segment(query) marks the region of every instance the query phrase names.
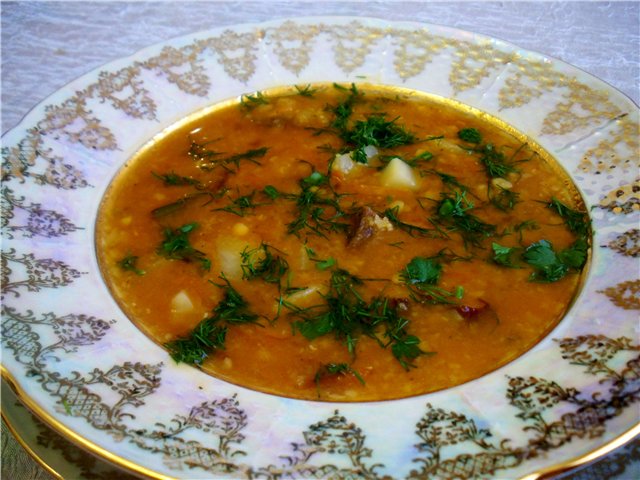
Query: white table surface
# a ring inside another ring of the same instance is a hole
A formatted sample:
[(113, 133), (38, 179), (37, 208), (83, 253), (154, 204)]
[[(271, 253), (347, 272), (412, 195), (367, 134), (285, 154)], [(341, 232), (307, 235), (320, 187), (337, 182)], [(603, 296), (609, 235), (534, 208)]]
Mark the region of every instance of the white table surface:
[[(488, 35), (567, 62), (604, 80), (631, 98), (636, 104), (640, 104), (640, 2), (437, 2), (415, 1), (244, 1), (220, 1), (180, 2), (89, 2), (85, 1), (47, 2), (26, 1), (1, 3), (2, 50), (1, 129), (3, 133), (13, 128), (30, 109), (70, 81), (105, 63), (129, 55), (146, 46), (174, 37), (216, 27), (297, 16), (324, 15), (366, 16), (441, 24)], [(51, 478), (31, 460), (3, 429), (2, 462), (2, 478), (14, 480)], [(633, 461), (635, 467), (624, 470), (613, 478), (626, 480), (639, 472), (638, 461)], [(578, 478), (601, 478), (585, 469)], [(637, 452), (637, 447), (628, 450)]]

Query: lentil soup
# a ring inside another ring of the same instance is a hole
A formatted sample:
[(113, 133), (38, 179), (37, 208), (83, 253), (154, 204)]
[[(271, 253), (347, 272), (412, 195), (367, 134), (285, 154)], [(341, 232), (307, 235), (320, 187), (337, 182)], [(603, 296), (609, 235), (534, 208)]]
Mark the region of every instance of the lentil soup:
[(103, 200), (97, 224), (97, 251), (105, 279), (125, 313), (147, 334), (167, 349), (175, 361), (190, 363), (219, 378), (257, 390), (295, 398), (334, 401), (368, 401), (401, 398), (448, 388), (482, 376), (513, 360), (535, 345), (560, 321), (576, 294), (589, 252), (590, 223), (577, 190), (559, 166), (529, 140), (494, 119), (467, 107), (412, 91), (368, 85), (323, 84), (255, 93), (199, 113), (162, 133), (137, 153), (116, 176)]

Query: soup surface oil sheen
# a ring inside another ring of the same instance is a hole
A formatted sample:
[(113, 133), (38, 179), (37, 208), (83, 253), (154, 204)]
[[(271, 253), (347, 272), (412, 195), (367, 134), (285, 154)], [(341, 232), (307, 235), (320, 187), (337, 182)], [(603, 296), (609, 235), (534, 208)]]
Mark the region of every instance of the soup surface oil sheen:
[(257, 390), (295, 398), (334, 401), (366, 401), (401, 398), (452, 387), (492, 371), (528, 351), (559, 322), (575, 296), (588, 255), (590, 225), (578, 193), (564, 172), (525, 138), (484, 115), (448, 102), (405, 90), (371, 86), (323, 84), (255, 93), (185, 120), (143, 148), (118, 174), (103, 201), (97, 225), (97, 248), (104, 275), (123, 311), (147, 334), (167, 349), (176, 361), (191, 363), (219, 378)]

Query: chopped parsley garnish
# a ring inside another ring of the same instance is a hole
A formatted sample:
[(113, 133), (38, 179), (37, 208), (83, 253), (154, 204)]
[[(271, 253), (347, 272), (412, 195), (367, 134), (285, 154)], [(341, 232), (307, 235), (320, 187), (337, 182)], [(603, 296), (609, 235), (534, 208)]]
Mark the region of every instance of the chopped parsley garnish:
[(493, 241), (492, 245), (493, 255), (492, 259), (496, 264), (507, 267), (514, 268), (520, 268), (515, 262), (513, 257), (517, 251), (522, 250), (517, 247), (509, 247), (503, 246)]
[(431, 303), (435, 304), (439, 303), (448, 304), (455, 303), (455, 299), (458, 297), (457, 292), (450, 292), (442, 288), (437, 286), (442, 272), (442, 265), (435, 257), (414, 257), (399, 274), (409, 291), (412, 299), (421, 303)]
[(466, 198), (466, 192), (455, 192), (453, 197), (447, 194), (444, 195), (442, 200), (436, 205), (436, 216), (430, 219), (435, 224), (443, 227), (446, 232), (456, 232), (460, 234), (465, 244), (470, 243), (475, 246), (480, 246), (482, 240), (487, 237), (494, 235), (496, 230), (496, 226), (484, 222), (477, 217), (468, 212), (474, 208), (473, 203)]
[(479, 144), (482, 140), (482, 136), (480, 132), (475, 128), (465, 128), (458, 131), (458, 137), (462, 140), (469, 143)]
[(275, 248), (263, 243), (260, 246), (253, 249), (245, 248), (241, 253), (243, 279), (252, 280), (258, 278), (268, 283), (279, 283), (281, 279), (287, 272), (289, 268), (288, 262), (283, 258)]
[(137, 265), (138, 257), (129, 252), (121, 260), (117, 262), (118, 264), (123, 270), (132, 272), (140, 276), (145, 275), (145, 271), (138, 268)]
[(173, 359), (178, 362), (200, 365), (208, 355), (216, 350), (224, 348), (228, 326), (252, 323), (256, 323), (259, 317), (249, 310), (249, 306), (245, 299), (234, 289), (224, 276), (220, 277), (225, 283), (221, 285), (216, 283), (216, 286), (224, 290), (223, 298), (214, 309), (211, 315), (200, 322), (188, 335), (164, 344)]
[(571, 269), (578, 270), (582, 268), (586, 262), (588, 251), (588, 245), (587, 240), (581, 237), (574, 242), (571, 246), (557, 253), (550, 242), (544, 239), (534, 243), (527, 247), (523, 255), (524, 260), (535, 268), (534, 273), (530, 276), (530, 280), (543, 283), (554, 282), (563, 278)]
[(211, 262), (202, 251), (196, 249), (190, 244), (188, 235), (198, 227), (198, 223), (192, 222), (175, 229), (167, 228), (164, 231), (164, 239), (157, 251), (160, 255), (172, 260), (182, 260), (188, 262), (199, 262), (201, 270), (209, 271), (211, 267)]

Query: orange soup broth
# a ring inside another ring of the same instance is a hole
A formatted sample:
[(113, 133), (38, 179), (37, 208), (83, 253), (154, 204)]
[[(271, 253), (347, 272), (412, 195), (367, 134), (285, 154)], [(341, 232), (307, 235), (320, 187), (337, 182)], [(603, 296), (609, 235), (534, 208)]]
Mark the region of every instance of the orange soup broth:
[[(421, 138), (441, 137), (395, 148), (392, 154), (410, 158), (428, 150), (434, 157), (424, 164), (417, 189), (384, 186), (375, 160), (346, 174), (333, 170), (329, 178), (342, 206), (367, 205), (379, 213), (395, 206), (398, 217), (404, 222), (436, 231), (429, 219), (447, 187), (433, 171), (446, 173), (467, 187), (475, 216), (495, 226), (499, 235), (484, 239), (479, 246), (465, 244), (456, 231), (444, 235), (414, 236), (399, 228), (380, 232), (358, 246), (349, 246), (343, 232), (327, 232), (325, 238), (308, 231), (288, 233), (288, 225), (296, 215), (296, 202), (270, 198), (261, 191), (269, 184), (281, 192), (300, 192), (300, 181), (315, 171), (327, 173), (329, 162), (343, 143), (335, 134), (317, 132), (331, 123), (334, 115), (328, 105), (336, 105), (346, 94), (327, 85), (312, 97), (291, 94), (269, 99), (268, 104), (247, 108), (234, 104), (184, 122), (147, 146), (122, 169), (105, 197), (97, 228), (99, 257), (108, 283), (125, 312), (143, 331), (161, 344), (189, 333), (222, 300), (221, 273), (261, 317), (259, 323), (229, 327), (224, 348), (209, 354), (201, 368), (217, 377), (257, 390), (297, 398), (348, 401), (364, 401), (399, 398), (445, 389), (482, 376), (526, 352), (558, 323), (576, 294), (581, 275), (571, 273), (555, 283), (531, 282), (531, 268), (505, 268), (492, 262), (491, 242), (520, 247), (545, 238), (558, 250), (570, 246), (576, 237), (546, 205), (551, 197), (574, 207), (581, 206), (576, 191), (558, 167), (482, 116), (428, 98), (400, 98), (383, 91), (387, 98), (378, 98), (373, 89), (364, 89), (363, 101), (354, 105), (354, 120), (380, 110)], [(309, 340), (293, 327), (292, 311), (286, 303), (302, 308), (322, 303), (333, 268), (339, 267), (364, 280), (357, 290), (366, 299), (381, 295), (393, 299), (411, 299), (399, 273), (415, 256), (432, 257), (443, 251), (457, 254), (455, 261), (444, 262), (438, 288), (464, 293), (451, 304), (408, 302), (408, 332), (418, 337), (424, 354), (412, 360), (406, 369), (379, 340), (358, 336), (353, 353), (332, 333)], [(459, 147), (458, 130), (471, 127), (481, 130), (484, 140), (511, 152), (519, 172), (508, 177), (520, 197), (514, 209), (504, 213), (488, 203), (488, 180), (479, 157)], [(290, 271), (278, 284), (242, 278), (240, 251), (256, 248), (262, 243), (270, 245), (286, 259)], [(211, 271), (203, 271), (193, 262), (166, 259), (156, 253), (165, 229), (196, 221), (198, 225), (188, 239), (211, 260)], [(227, 156), (267, 146), (269, 151), (255, 163), (244, 160), (231, 172), (219, 167), (204, 172), (188, 154), (193, 141)], [(214, 192), (229, 188), (223, 197), (197, 196), (175, 212), (156, 219), (150, 212), (195, 191), (192, 185), (166, 186), (153, 175), (171, 172), (197, 180)], [(241, 215), (221, 210), (236, 197), (253, 193), (255, 206)], [(465, 319), (455, 305), (489, 305), (491, 313)], [(128, 254), (134, 254), (143, 276), (121, 269), (116, 264)], [(339, 375), (318, 375), (324, 364), (349, 364), (349, 372)], [(182, 291), (188, 296), (192, 307), (176, 309), (173, 298)], [(318, 260), (335, 259), (335, 266), (319, 270)], [(537, 229), (513, 229), (525, 220), (537, 224)], [(306, 288), (289, 295), (283, 295), (284, 286)]]

